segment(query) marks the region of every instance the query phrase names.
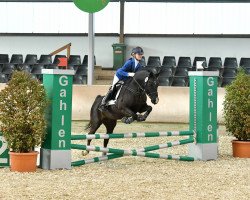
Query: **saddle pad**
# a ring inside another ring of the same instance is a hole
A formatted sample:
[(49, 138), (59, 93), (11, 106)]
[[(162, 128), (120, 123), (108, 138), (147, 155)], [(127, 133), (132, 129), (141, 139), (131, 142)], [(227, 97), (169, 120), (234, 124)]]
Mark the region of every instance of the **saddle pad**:
[(107, 102), (107, 105), (115, 105), (116, 101), (118, 98), (121, 90), (123, 86), (124, 85), (122, 85), (117, 92), (114, 100), (111, 100)]

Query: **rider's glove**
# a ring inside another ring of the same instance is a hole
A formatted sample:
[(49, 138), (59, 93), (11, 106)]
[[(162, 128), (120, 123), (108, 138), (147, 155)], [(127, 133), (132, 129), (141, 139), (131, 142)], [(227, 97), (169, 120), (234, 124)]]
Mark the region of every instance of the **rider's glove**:
[(133, 77), (135, 73), (128, 73), (128, 76)]

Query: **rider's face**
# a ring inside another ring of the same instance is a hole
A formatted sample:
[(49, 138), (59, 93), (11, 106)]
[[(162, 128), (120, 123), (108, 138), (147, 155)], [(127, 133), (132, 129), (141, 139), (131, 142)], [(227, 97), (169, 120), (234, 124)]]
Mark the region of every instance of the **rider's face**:
[(135, 54), (136, 61), (137, 60), (139, 60), (139, 62), (142, 58), (143, 54), (137, 54), (139, 53)]

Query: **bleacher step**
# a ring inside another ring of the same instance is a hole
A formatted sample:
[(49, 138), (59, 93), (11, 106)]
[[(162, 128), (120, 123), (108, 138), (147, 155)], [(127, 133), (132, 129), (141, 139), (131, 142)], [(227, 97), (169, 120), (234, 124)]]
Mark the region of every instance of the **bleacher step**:
[(108, 85), (112, 84), (113, 79), (115, 72), (115, 70), (111, 69), (104, 69), (100, 66), (95, 66), (94, 75), (95, 80), (95, 84), (100, 85)]
[(95, 80), (94, 84), (97, 85), (111, 85), (112, 84), (112, 80)]

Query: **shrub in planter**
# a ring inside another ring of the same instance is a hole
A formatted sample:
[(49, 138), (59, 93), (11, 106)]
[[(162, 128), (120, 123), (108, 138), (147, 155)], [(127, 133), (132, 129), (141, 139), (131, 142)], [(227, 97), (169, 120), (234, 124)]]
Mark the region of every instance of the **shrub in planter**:
[(0, 93), (0, 121), (1, 123), (0, 128), (3, 135), (8, 144), (8, 146), (12, 152), (21, 153), (25, 153), (33, 151), (34, 147), (40, 145), (45, 137), (46, 131), (46, 125), (45, 112), (48, 104), (45, 91), (42, 85), (37, 80), (32, 78), (31, 75), (24, 72), (20, 72), (16, 71), (13, 74), (11, 79), (6, 86)]
[[(227, 131), (231, 133), (234, 136), (240, 141), (244, 141), (250, 145), (250, 76), (245, 73), (243, 69), (240, 69), (237, 75), (235, 80), (229, 85), (226, 88), (226, 92), (225, 99), (223, 103), (224, 107), (224, 114), (225, 124)], [(249, 148), (249, 152), (250, 154), (250, 150)]]

